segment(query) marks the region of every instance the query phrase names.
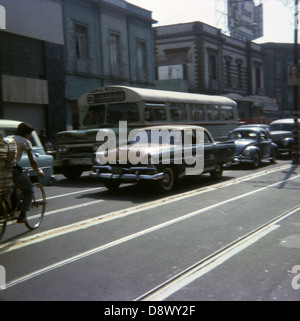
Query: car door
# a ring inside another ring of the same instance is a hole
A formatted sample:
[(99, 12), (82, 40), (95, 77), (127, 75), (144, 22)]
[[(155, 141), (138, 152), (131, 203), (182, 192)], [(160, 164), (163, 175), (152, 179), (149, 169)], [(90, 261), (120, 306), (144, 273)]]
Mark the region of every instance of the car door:
[(264, 130), (260, 130), (262, 131), (259, 131), (258, 139), (259, 143), (259, 147), (261, 151), (261, 158), (266, 158), (270, 157), (271, 153), (271, 143), (272, 143), (267, 134)]

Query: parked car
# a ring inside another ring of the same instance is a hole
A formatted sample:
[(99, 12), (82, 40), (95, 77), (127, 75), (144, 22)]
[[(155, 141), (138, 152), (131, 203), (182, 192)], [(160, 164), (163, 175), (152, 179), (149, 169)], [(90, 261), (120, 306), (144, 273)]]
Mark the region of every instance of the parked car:
[(228, 139), (235, 141), (236, 148), (235, 155), (235, 163), (245, 163), (252, 164), (255, 168), (259, 167), (261, 160), (265, 159), (269, 159), (270, 161), (275, 162), (277, 157), (276, 158), (277, 150), (277, 145), (272, 141), (270, 136), (268, 132), (264, 129), (259, 127), (249, 127), (243, 128), (239, 127), (229, 133)]
[[(50, 181), (53, 176), (53, 158), (51, 155), (47, 155), (41, 143), (37, 133), (33, 130), (30, 140), (32, 144), (33, 154), (39, 166), (44, 172), (44, 178), (39, 180), (43, 185), (47, 185)], [(22, 122), (18, 121), (0, 119), (0, 131), (2, 132), (2, 136), (5, 137), (10, 136), (15, 134), (18, 126)], [(24, 153), (19, 163), (20, 166), (24, 168), (31, 168), (29, 160), (26, 153)], [(29, 173), (33, 181), (38, 179), (35, 172), (32, 169)]]
[[(195, 170), (188, 159), (183, 159), (181, 163), (178, 160), (178, 155), (197, 155), (197, 148), (202, 149), (202, 153), (199, 158), (203, 166), (200, 172), (195, 171), (192, 175), (200, 175), (203, 173), (210, 173), (213, 178), (220, 179), (223, 171), (223, 164), (232, 163), (234, 158), (235, 145), (234, 142), (215, 142), (209, 132), (205, 129), (199, 126), (177, 125), (171, 125), (169, 126), (153, 126), (140, 129), (136, 131), (135, 139), (127, 144), (112, 150), (110, 155), (118, 155), (114, 165), (112, 161), (105, 165), (101, 165), (95, 160), (102, 154), (108, 153), (104, 151), (96, 152), (93, 164), (93, 171), (90, 176), (102, 179), (104, 184), (108, 189), (113, 190), (117, 189), (122, 182), (156, 182), (160, 191), (164, 192), (169, 191), (173, 188), (175, 182), (188, 176), (187, 170)], [(154, 139), (155, 135), (162, 130), (170, 132), (175, 131), (179, 134), (177, 139), (170, 139), (168, 143)], [(131, 163), (129, 154), (139, 155), (140, 162), (135, 164)], [(198, 131), (203, 131), (204, 137), (204, 143), (197, 140)], [(182, 143), (188, 133), (191, 137), (190, 144)], [(126, 158), (124, 162), (120, 160), (120, 154), (125, 152)], [(168, 162), (164, 161), (165, 154), (169, 156)], [(146, 133), (143, 138), (147, 137), (143, 142), (141, 132)]]
[[(288, 153), (289, 157), (290, 156), (292, 155), (293, 141), (294, 143), (293, 134), (294, 119), (292, 118), (287, 118), (285, 119), (281, 119), (271, 122), (270, 127), (270, 134), (273, 141), (277, 144), (278, 148), (277, 150), (278, 154)], [(300, 118), (299, 121), (300, 123)]]
[(262, 128), (268, 131), (269, 131), (270, 126), (266, 124), (243, 124), (245, 125), (241, 125), (237, 128), (251, 128), (255, 127)]

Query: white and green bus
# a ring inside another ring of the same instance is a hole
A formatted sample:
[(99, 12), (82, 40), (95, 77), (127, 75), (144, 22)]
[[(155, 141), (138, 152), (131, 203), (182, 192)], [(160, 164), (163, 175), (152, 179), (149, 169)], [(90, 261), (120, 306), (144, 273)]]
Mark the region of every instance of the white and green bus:
[(99, 129), (111, 128), (115, 130), (117, 135), (120, 121), (126, 121), (129, 129), (153, 125), (186, 124), (200, 125), (208, 129), (215, 140), (225, 140), (231, 130), (238, 126), (238, 120), (237, 103), (226, 97), (149, 89), (121, 86), (109, 86), (91, 90), (80, 97), (78, 101), (80, 129), (57, 133), (57, 149), (56, 172), (62, 173), (69, 178), (75, 178), (80, 176), (83, 170), (91, 170), (91, 156), (101, 143), (96, 141), (96, 135)]

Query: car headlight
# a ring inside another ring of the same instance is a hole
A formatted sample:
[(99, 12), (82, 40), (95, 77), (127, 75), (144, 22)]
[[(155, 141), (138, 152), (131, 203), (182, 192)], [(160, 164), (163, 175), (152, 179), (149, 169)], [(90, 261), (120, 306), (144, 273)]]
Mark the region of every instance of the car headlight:
[(245, 156), (249, 156), (251, 151), (251, 149), (247, 147), (246, 147), (243, 152), (244, 157)]
[(57, 149), (59, 153), (66, 153), (67, 151), (67, 147), (65, 146), (58, 146), (58, 149)]

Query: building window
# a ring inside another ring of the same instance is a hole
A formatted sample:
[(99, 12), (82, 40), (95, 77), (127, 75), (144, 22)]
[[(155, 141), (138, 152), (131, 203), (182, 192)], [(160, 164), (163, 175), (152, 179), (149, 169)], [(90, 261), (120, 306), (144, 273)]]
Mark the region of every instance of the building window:
[(109, 42), (110, 54), (110, 60), (111, 74), (117, 76), (121, 74), (121, 50), (120, 39), (120, 35), (115, 33), (111, 33), (110, 36)]
[(231, 62), (227, 60), (226, 63), (226, 85), (227, 87), (231, 87)]
[(241, 63), (237, 63), (237, 74), (238, 80), (237, 78), (238, 82), (238, 88), (243, 88), (242, 75), (242, 65)]
[(146, 50), (146, 46), (145, 42), (139, 41), (137, 43), (137, 66), (138, 80), (144, 81), (148, 80), (147, 69)]
[(255, 85), (256, 91), (255, 89), (255, 94), (260, 95), (264, 94), (262, 92), (262, 81), (261, 68), (260, 66), (256, 66), (255, 69)]
[(209, 55), (209, 88), (216, 90), (218, 89), (217, 72), (217, 57), (214, 55)]
[(87, 29), (85, 26), (77, 25), (75, 25), (75, 41), (76, 51), (77, 71), (80, 72), (89, 72), (89, 65), (88, 52)]

